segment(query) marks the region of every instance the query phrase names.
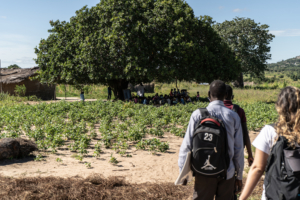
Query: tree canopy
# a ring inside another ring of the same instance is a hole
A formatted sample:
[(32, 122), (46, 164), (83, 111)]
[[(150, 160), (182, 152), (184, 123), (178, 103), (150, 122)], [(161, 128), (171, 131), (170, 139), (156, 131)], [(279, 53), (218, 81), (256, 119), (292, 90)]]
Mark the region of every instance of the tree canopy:
[[(227, 21), (227, 20), (222, 23), (217, 23), (212, 26), (217, 31), (220, 36), (229, 46), (234, 53), (239, 59), (241, 63), (242, 67), (242, 72), (245, 74), (251, 74), (251, 76), (256, 77), (264, 76), (264, 72), (267, 68), (267, 60), (271, 58), (270, 50), (270, 46), (268, 46), (275, 36), (271, 34), (268, 30), (269, 26), (265, 24), (256, 23), (255, 21), (249, 18), (244, 18), (236, 17), (231, 21)], [(243, 86), (242, 79), (239, 85)]]
[(242, 68), (228, 46), (211, 27), (211, 18), (206, 16), (201, 18), (195, 17), (192, 8), (182, 0), (102, 0), (94, 7), (90, 8), (84, 7), (76, 12), (76, 16), (70, 18), (70, 22), (50, 21), (51, 27), (49, 38), (41, 40), (39, 46), (34, 49), (37, 56), (36, 62), (40, 68), (40, 78), (43, 82), (54, 83), (63, 83), (75, 85), (99, 83), (111, 86), (115, 96), (122, 98), (122, 89), (127, 88), (128, 83), (149, 82), (153, 80), (163, 81), (180, 80), (209, 82), (217, 78), (225, 80), (231, 80), (236, 78)]
[(9, 69), (19, 69), (22, 68), (17, 65), (17, 64), (13, 64), (7, 67)]

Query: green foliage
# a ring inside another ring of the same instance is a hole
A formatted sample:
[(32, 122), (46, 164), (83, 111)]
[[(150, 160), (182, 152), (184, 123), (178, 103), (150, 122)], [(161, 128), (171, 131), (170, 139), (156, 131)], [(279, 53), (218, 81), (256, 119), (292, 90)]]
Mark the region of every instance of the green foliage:
[(252, 104), (239, 102), (234, 102), (236, 103), (242, 107), (245, 111), (247, 119), (247, 123), (249, 131), (250, 130), (254, 130), (262, 127), (265, 125), (274, 123), (277, 119), (278, 115), (275, 109), (275, 105), (273, 104), (269, 104), (261, 102), (253, 103)]
[(267, 68), (266, 61), (271, 58), (270, 50), (270, 46), (268, 46), (275, 36), (269, 33), (269, 26), (265, 24), (261, 25), (253, 20), (249, 18), (244, 18), (236, 17), (231, 21), (227, 21), (227, 20), (222, 23), (218, 23), (212, 26), (229, 46), (240, 61), (242, 66), (242, 71), (246, 74), (250, 74), (257, 77), (263, 77), (264, 73)]
[(166, 142), (162, 142), (158, 139), (156, 138), (151, 139), (141, 140), (141, 141), (137, 143), (136, 148), (139, 149), (151, 151), (152, 153), (156, 153), (157, 151), (162, 152), (166, 152), (169, 148), (169, 144)]
[(85, 164), (85, 165), (88, 169), (92, 168), (91, 164), (92, 163), (88, 162), (86, 163)]
[(109, 162), (114, 165), (118, 164), (119, 162), (114, 156), (113, 158), (113, 154), (111, 154)]
[[(95, 158), (100, 157), (102, 152), (102, 147), (111, 148), (120, 155), (129, 158), (128, 149), (135, 148), (149, 151), (153, 153), (160, 152), (166, 152), (169, 148), (168, 142), (163, 142), (158, 138), (144, 139), (147, 137), (163, 137), (167, 131), (179, 137), (184, 137), (192, 112), (201, 107), (206, 107), (208, 103), (199, 102), (194, 104), (171, 106), (166, 105), (158, 107), (141, 105), (142, 104), (125, 103), (120, 101), (112, 102), (107, 102), (99, 101), (82, 103), (78, 102), (68, 102), (63, 101), (56, 103), (42, 103), (33, 105), (29, 105), (22, 103), (9, 106), (0, 104), (0, 127), (3, 131), (0, 135), (0, 139), (7, 137), (15, 138), (21, 136), (24, 132), (28, 138), (34, 140), (41, 151), (49, 151), (55, 153), (60, 147), (68, 145), (69, 151), (76, 152), (71, 156), (81, 162), (88, 153), (88, 149), (94, 147), (92, 153)], [(240, 102), (234, 102), (241, 106), (245, 110), (249, 130), (254, 130), (268, 124), (274, 123), (278, 117), (274, 104), (259, 102), (252, 103)], [(99, 133), (90, 134), (95, 124), (100, 124)], [(42, 160), (42, 156), (39, 154), (35, 160)], [(97, 135), (97, 141), (92, 139)]]
[(26, 91), (26, 87), (23, 83), (23, 85), (18, 86), (20, 85), (16, 85), (14, 92), (19, 96), (21, 97), (25, 96)]
[(72, 17), (69, 22), (63, 21), (49, 21), (52, 28), (47, 39), (42, 39), (35, 49), (37, 56), (36, 63), (40, 66), (39, 77), (42, 82), (55, 83), (65, 83), (73, 85), (82, 85), (96, 83), (110, 85), (117, 98), (122, 96), (122, 89), (127, 89), (128, 83), (149, 82), (155, 80), (171, 81), (175, 78), (179, 80), (193, 80), (209, 82), (218, 78), (226, 81), (235, 79), (240, 69), (239, 63), (229, 48), (212, 28), (211, 18), (206, 16), (200, 19), (194, 16), (192, 8), (182, 0), (172, 0), (168, 1), (160, 0), (102, 0), (100, 3), (90, 9), (86, 6), (76, 12), (76, 16)]
[(42, 155), (40, 154), (39, 153), (36, 157), (35, 159), (34, 157), (34, 161), (43, 161), (44, 160)]
[(20, 69), (22, 67), (20, 67), (16, 64), (14, 64), (7, 67), (9, 69)]

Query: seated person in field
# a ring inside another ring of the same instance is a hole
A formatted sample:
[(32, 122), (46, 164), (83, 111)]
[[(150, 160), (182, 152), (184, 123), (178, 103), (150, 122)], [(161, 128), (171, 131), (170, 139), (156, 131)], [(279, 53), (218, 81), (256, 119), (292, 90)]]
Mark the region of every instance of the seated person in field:
[(157, 103), (155, 104), (159, 103), (159, 97), (157, 92), (153, 99), (153, 102)]
[(185, 105), (184, 97), (182, 95), (180, 99), (180, 100), (183, 105)]
[(162, 97), (159, 101), (160, 106), (161, 105), (164, 105), (165, 103), (165, 99), (163, 98)]
[(134, 98), (134, 103), (138, 103), (138, 99), (136, 95)]
[(180, 90), (178, 88), (177, 91), (177, 96), (181, 96)]
[(199, 91), (198, 93), (197, 91), (196, 101), (199, 101), (200, 99)]
[(176, 105), (178, 102), (177, 98), (174, 97), (172, 103), (174, 105)]
[(143, 104), (146, 105), (148, 104), (147, 99), (148, 98), (144, 98), (143, 100)]
[(171, 100), (169, 96), (166, 96), (166, 101), (170, 106), (171, 104)]
[(186, 102), (189, 103), (192, 101), (190, 97), (188, 95), (187, 98)]

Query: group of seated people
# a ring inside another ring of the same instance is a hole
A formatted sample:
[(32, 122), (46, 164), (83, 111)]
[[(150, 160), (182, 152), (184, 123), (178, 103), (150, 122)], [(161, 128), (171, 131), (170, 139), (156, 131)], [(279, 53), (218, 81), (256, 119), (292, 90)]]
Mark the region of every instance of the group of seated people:
[[(136, 96), (131, 96), (133, 97), (128, 100), (135, 103), (145, 104), (145, 105), (149, 104), (158, 105), (165, 105), (163, 104), (175, 105), (179, 103), (180, 103), (184, 105), (187, 103), (193, 102), (189, 95), (185, 94), (178, 95), (178, 92), (175, 96), (174, 94), (170, 95), (158, 95), (158, 93), (157, 92), (155, 96), (142, 97)], [(196, 100), (199, 100), (199, 96), (198, 97), (197, 95)], [(199, 95), (199, 92), (198, 93)]]

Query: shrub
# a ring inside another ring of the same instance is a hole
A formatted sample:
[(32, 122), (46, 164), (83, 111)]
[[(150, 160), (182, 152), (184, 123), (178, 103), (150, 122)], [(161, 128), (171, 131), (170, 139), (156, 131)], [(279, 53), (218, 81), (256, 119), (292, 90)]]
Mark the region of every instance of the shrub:
[(21, 97), (25, 96), (26, 91), (26, 87), (23, 83), (23, 85), (18, 86), (20, 85), (16, 85), (14, 92), (19, 96)]

